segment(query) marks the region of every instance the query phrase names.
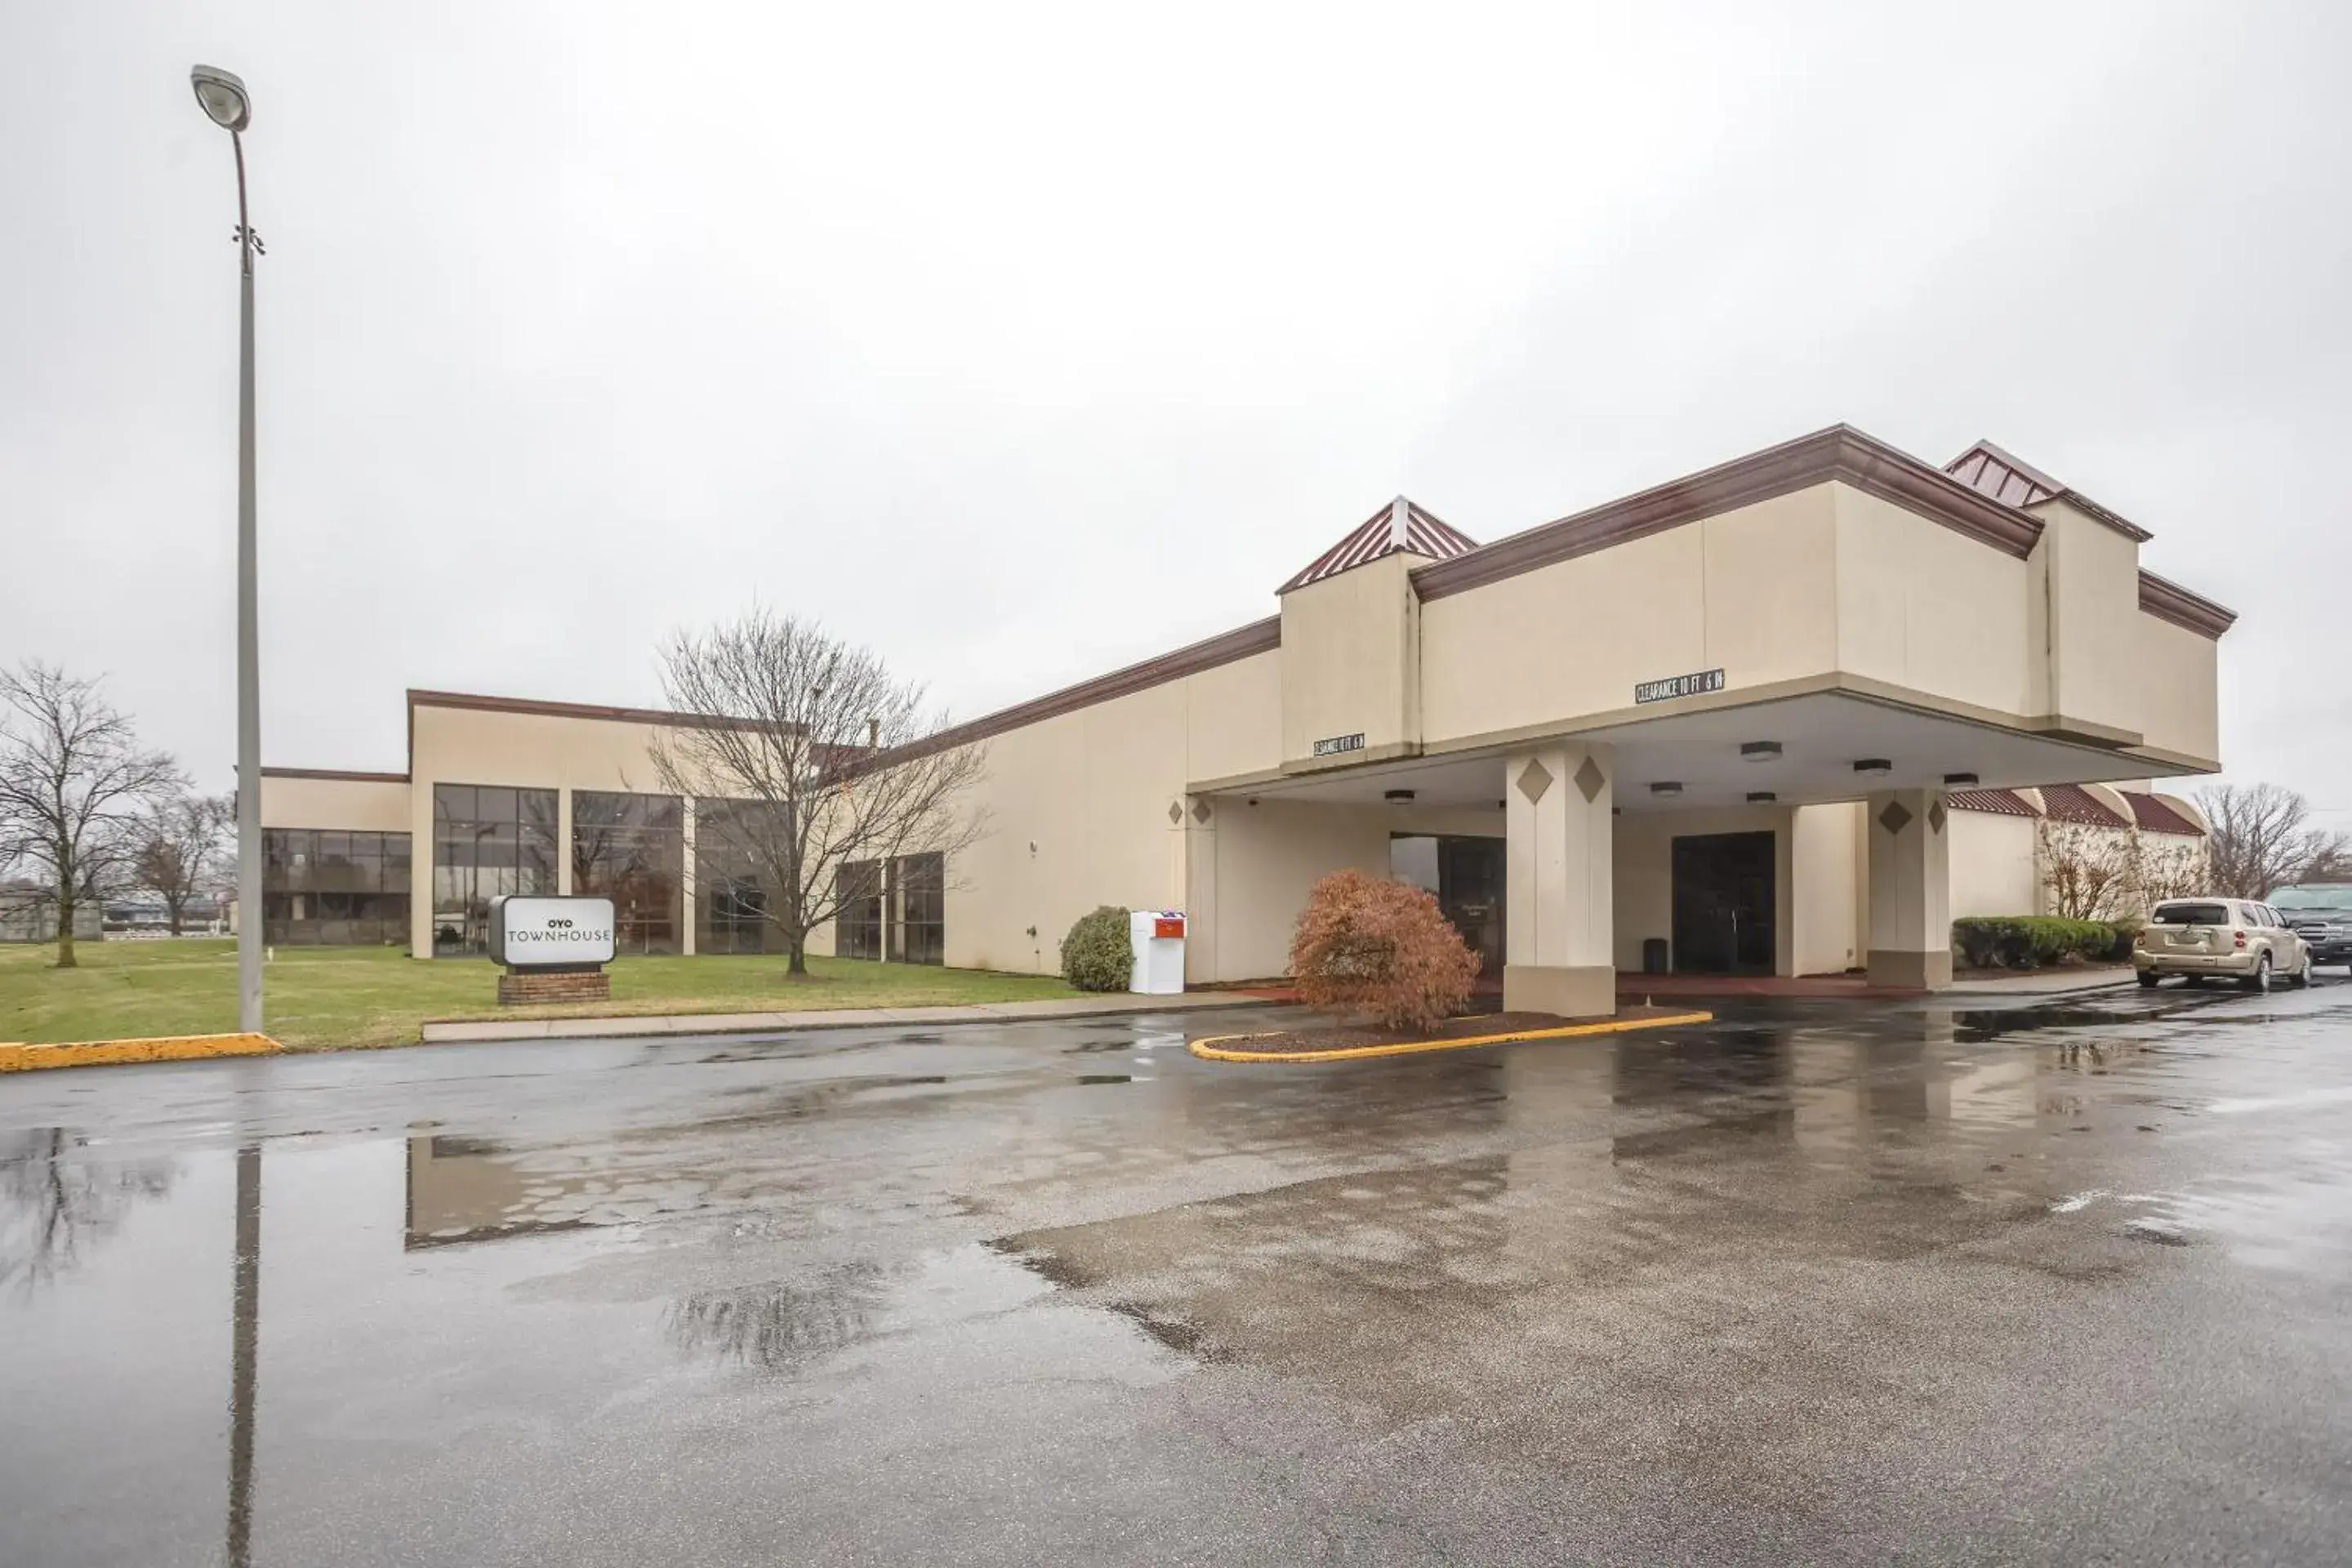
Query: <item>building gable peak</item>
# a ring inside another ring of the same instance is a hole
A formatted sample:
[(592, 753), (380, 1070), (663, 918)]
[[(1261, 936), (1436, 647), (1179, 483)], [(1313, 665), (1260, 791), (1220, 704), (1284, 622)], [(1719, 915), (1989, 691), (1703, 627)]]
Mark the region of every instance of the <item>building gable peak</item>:
[(1405, 552), (1433, 561), (1452, 560), (1477, 549), (1477, 542), (1401, 494), (1352, 530), (1329, 549), (1277, 589), (1282, 595), (1391, 554)]

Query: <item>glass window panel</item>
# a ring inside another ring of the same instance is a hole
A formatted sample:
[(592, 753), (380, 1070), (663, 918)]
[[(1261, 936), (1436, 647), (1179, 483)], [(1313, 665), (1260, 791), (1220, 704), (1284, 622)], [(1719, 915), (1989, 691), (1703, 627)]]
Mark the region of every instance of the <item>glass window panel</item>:
[(469, 823), (477, 819), (477, 792), (474, 786), (445, 784), (435, 785), (434, 797), (436, 820)]
[(506, 822), (511, 824), (517, 816), (516, 791), (512, 788), (499, 786), (478, 786), (476, 791), (477, 804), (474, 818), (477, 822)]

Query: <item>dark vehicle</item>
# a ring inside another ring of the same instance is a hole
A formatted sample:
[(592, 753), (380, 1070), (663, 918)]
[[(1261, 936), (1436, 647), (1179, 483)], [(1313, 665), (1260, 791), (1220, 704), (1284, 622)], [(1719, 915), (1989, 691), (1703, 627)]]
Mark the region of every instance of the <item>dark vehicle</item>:
[(2352, 965), (2352, 883), (2322, 883), (2282, 888), (2272, 893), (2269, 901), (2286, 918), (2289, 925), (2311, 950), (2315, 963)]

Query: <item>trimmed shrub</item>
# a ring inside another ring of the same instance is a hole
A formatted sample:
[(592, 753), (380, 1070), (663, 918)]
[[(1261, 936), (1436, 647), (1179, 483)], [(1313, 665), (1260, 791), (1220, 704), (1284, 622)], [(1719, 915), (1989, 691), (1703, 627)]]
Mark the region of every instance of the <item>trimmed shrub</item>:
[(1289, 957), (1303, 1002), (1320, 1010), (1362, 1013), (1392, 1030), (1425, 1029), (1465, 1004), (1479, 973), (1479, 963), (1428, 891), (1351, 869), (1327, 876), (1316, 884), (1297, 924)]
[(1953, 921), (1952, 941), (1955, 956), (1967, 967), (2032, 969), (2070, 962), (2111, 962), (2128, 957), (2137, 921), (2103, 921), (2040, 917), (1974, 917)]
[(1130, 934), (1130, 911), (1124, 908), (1104, 905), (1076, 921), (1063, 940), (1060, 948), (1063, 977), (1073, 988), (1092, 993), (1127, 990), (1133, 978), (1133, 953)]

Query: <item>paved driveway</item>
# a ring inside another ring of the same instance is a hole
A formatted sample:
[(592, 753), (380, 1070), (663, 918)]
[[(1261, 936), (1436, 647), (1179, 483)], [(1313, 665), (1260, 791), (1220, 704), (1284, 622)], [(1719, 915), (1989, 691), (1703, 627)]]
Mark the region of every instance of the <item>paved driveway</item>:
[(1210, 1066), (1184, 1054), (1181, 1033), (1248, 1026), (1230, 1015), (702, 1041), (549, 1043), (48, 1074), (0, 1082), (0, 1558), (8, 1564), (1486, 1562), (2343, 1562), (2352, 1552), (2352, 985), (2305, 994), (2105, 993), (2038, 1008), (1762, 1005), (1701, 1029), (1318, 1068)]

